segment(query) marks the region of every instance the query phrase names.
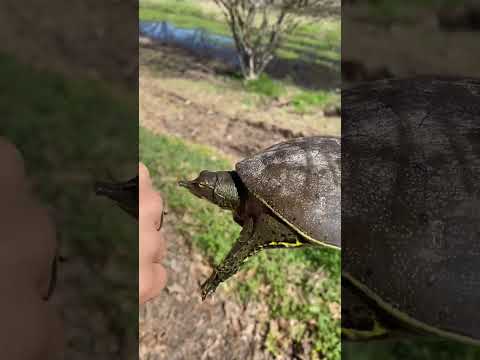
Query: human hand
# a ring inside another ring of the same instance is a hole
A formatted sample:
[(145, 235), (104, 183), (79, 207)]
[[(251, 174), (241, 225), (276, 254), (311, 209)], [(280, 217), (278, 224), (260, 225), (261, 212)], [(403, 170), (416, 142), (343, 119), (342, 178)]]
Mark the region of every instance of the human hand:
[(161, 263), (166, 254), (166, 248), (164, 239), (162, 233), (159, 231), (162, 225), (163, 213), (163, 201), (160, 194), (154, 188), (148, 170), (144, 164), (140, 163), (139, 166), (139, 303), (142, 304), (150, 300), (159, 295), (166, 283), (167, 277), (165, 269)]
[(22, 157), (14, 145), (0, 137), (0, 217), (1, 221), (0, 262), (0, 340), (1, 358), (15, 360), (63, 359), (63, 337), (62, 324), (54, 306), (45, 301), (51, 279), (51, 267), (56, 251), (56, 235), (55, 228), (46, 208), (41, 205), (31, 192), (26, 176)]

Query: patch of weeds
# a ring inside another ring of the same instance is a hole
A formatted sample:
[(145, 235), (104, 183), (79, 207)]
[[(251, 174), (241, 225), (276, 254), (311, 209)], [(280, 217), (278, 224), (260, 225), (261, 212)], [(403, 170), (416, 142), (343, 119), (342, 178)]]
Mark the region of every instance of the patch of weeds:
[(285, 91), (284, 86), (279, 82), (272, 79), (266, 74), (261, 74), (258, 79), (254, 80), (246, 81), (244, 82), (244, 86), (247, 91), (255, 93), (264, 96), (272, 98), (277, 98), (281, 96)]
[(334, 103), (339, 101), (339, 97), (335, 93), (326, 91), (303, 91), (292, 98), (291, 102), (294, 107), (295, 111), (299, 113), (305, 113), (314, 108), (323, 108), (328, 105), (334, 104)]

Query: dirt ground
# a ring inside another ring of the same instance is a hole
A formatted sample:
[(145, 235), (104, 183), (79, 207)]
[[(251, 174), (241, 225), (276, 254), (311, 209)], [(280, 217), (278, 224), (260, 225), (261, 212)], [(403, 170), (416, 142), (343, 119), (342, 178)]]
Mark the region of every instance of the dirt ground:
[(214, 73), (215, 65), (194, 57), (185, 50), (163, 45), (152, 45), (143, 38), (140, 47), (139, 92), (140, 124), (157, 133), (166, 133), (184, 138), (196, 143), (207, 144), (215, 147), (236, 159), (246, 156), (278, 142), (295, 137), (318, 135), (340, 136), (340, 118), (336, 116), (327, 116), (317, 109), (313, 114), (302, 115), (293, 113), (291, 109), (285, 109), (281, 100), (262, 106), (246, 107), (239, 97), (238, 92), (226, 88), (221, 94), (196, 86), (195, 82), (199, 79), (215, 84), (220, 81)]
[(159, 88), (155, 88), (155, 81), (148, 81), (142, 77), (141, 102), (141, 125), (157, 133), (166, 133), (186, 139), (196, 143), (211, 145), (237, 159), (260, 150), (265, 147), (290, 138), (306, 135), (305, 133), (279, 127), (274, 125), (226, 116), (217, 110), (190, 101), (173, 92)]

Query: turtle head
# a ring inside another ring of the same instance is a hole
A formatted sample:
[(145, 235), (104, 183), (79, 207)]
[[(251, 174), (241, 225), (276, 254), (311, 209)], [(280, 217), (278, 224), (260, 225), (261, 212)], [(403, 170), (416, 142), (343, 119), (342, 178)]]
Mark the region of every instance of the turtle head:
[(211, 171), (203, 170), (196, 179), (189, 181), (179, 181), (179, 185), (186, 188), (197, 197), (205, 199), (224, 209), (234, 210), (240, 205), (240, 185), (238, 177), (234, 171)]

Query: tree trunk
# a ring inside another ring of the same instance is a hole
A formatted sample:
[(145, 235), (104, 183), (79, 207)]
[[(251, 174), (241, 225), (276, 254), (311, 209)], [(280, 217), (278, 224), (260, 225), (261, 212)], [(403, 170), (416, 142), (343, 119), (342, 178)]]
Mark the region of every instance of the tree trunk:
[(257, 80), (259, 76), (255, 64), (255, 57), (250, 55), (248, 55), (248, 53), (242, 49), (241, 51), (243, 54), (239, 57), (240, 59), (241, 69), (244, 77), (246, 81)]
[(258, 75), (255, 68), (255, 59), (253, 55), (249, 57), (248, 69), (249, 73), (248, 72), (247, 80), (256, 80), (258, 77)]

